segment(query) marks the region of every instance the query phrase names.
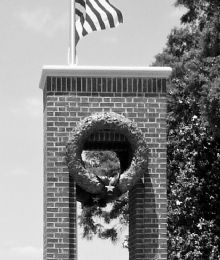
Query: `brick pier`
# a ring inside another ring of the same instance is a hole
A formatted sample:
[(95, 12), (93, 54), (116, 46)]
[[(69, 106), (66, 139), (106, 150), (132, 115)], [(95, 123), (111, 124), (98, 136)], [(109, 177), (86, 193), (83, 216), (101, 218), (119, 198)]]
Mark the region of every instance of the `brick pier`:
[(136, 123), (144, 133), (149, 146), (149, 168), (144, 177), (144, 184), (140, 182), (130, 191), (129, 198), (130, 215), (129, 230), (129, 260), (167, 260), (166, 237), (167, 230), (166, 225), (167, 220), (166, 175), (166, 90), (167, 78), (172, 70), (168, 68), (131, 68), (79, 67), (73, 68), (61, 66), (57, 67), (50, 66), (43, 69), (40, 85), (44, 94), (44, 260), (77, 260), (76, 219), (76, 203), (75, 184), (69, 175), (65, 160), (66, 144), (69, 139), (70, 133), (81, 119), (96, 112), (114, 112), (123, 115)]

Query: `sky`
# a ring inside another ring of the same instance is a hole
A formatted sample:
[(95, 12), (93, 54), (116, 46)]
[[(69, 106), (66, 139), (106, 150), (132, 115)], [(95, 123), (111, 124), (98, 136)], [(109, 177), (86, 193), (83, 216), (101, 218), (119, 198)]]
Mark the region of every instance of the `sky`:
[[(0, 115), (1, 121), (0, 130), (1, 138), (0, 161), (1, 170), (0, 175), (0, 259), (7, 260), (42, 260), (43, 228), (43, 125), (42, 90), (38, 89), (43, 65), (67, 65), (67, 54), (69, 38), (69, 0), (62, 1), (58, 0), (0, 0), (0, 86), (1, 90), (0, 101)], [(184, 10), (174, 7), (174, 0), (112, 0), (110, 1), (122, 11), (125, 22), (116, 29), (93, 33), (81, 40), (77, 47), (78, 65), (122, 66), (148, 66), (154, 61), (154, 56), (164, 48), (168, 34), (174, 26), (179, 26), (179, 19)], [(116, 258), (122, 260), (128, 259), (127, 251), (121, 248), (120, 242), (115, 246), (108, 242), (101, 242), (97, 240), (89, 242), (79, 240), (79, 260), (87, 260), (89, 255), (91, 260), (108, 260)]]

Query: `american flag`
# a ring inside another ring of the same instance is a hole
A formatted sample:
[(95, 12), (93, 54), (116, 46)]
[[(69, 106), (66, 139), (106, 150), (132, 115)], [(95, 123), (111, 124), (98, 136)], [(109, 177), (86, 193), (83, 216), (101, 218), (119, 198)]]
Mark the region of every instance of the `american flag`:
[(90, 33), (94, 31), (98, 31), (106, 29), (111, 28), (117, 27), (119, 24), (123, 22), (123, 18), (122, 13), (107, 0), (75, 0), (75, 27), (76, 31), (75, 36), (75, 43), (77, 44), (80, 39)]

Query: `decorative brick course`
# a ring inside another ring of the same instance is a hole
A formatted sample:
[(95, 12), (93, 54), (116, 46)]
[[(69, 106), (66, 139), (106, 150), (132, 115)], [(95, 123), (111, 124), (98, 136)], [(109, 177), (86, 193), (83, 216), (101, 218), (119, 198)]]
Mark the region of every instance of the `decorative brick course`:
[(76, 196), (75, 184), (69, 175), (65, 160), (66, 144), (68, 142), (70, 133), (81, 119), (96, 112), (113, 112), (121, 114), (135, 122), (145, 135), (149, 148), (149, 168), (144, 177), (145, 183), (140, 183), (133, 188), (129, 196), (130, 215), (129, 232), (130, 260), (167, 260), (166, 237), (167, 208), (166, 185), (166, 83), (166, 78), (138, 78), (72, 77), (47, 76), (44, 92), (44, 210), (44, 260), (77, 260), (76, 223)]
[[(69, 93), (82, 96), (101, 96), (105, 97), (135, 96), (139, 97), (148, 96), (154, 96), (160, 94), (166, 94), (166, 79), (156, 78), (99, 78), (77, 77), (48, 77), (46, 85), (47, 92), (51, 95), (65, 95)], [(106, 104), (109, 102), (105, 102)]]

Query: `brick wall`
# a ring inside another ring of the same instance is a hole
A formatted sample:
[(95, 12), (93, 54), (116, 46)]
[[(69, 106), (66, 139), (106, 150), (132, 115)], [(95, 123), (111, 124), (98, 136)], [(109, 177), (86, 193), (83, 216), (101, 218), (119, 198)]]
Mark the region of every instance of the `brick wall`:
[(95, 112), (115, 112), (123, 115), (136, 123), (144, 133), (149, 145), (149, 171), (144, 175), (145, 183), (139, 183), (130, 193), (130, 223), (129, 227), (130, 233), (130, 260), (166, 260), (166, 213), (167, 209), (166, 190), (166, 79), (142, 77), (135, 78), (117, 77), (63, 77), (47, 76), (44, 91), (44, 156), (45, 160), (44, 187), (44, 260), (54, 260), (77, 259), (76, 222), (75, 183), (70, 178), (65, 161), (65, 147), (70, 133), (81, 119)]

